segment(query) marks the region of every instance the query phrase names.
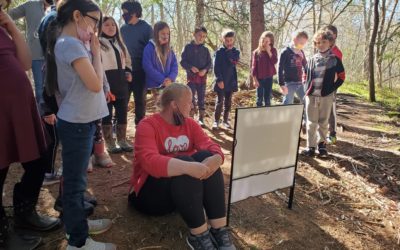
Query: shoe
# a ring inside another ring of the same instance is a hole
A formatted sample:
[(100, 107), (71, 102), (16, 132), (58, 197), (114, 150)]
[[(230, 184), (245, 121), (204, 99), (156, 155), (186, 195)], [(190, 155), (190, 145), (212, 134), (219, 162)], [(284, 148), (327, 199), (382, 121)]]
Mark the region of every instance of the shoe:
[(14, 217), (14, 224), (16, 228), (27, 229), (44, 232), (56, 229), (61, 225), (61, 223), (60, 219), (43, 215), (38, 214), (36, 210), (32, 210), (31, 212), (26, 212), (22, 214), (15, 214)]
[(112, 125), (102, 125), (103, 134), (105, 141), (106, 146), (108, 153), (113, 154), (115, 154), (123, 152), (123, 150), (117, 145), (116, 144), (115, 140), (113, 137), (113, 129)]
[(49, 186), (60, 182), (60, 180), (61, 176), (55, 174), (49, 173), (51, 174), (46, 173), (45, 176), (42, 186)]
[(326, 147), (326, 143), (324, 142), (320, 142), (318, 145), (319, 156), (321, 157), (328, 156), (328, 152)]
[(208, 229), (207, 231), (199, 235), (194, 235), (190, 234), (186, 239), (186, 241), (189, 247), (193, 250), (217, 250), (217, 249), (214, 244), (210, 233)]
[[(13, 249), (20, 250), (33, 250), (37, 248), (41, 243), (42, 242), (42, 238), (37, 236), (30, 235), (23, 233), (17, 233), (13, 231), (10, 231), (6, 242), (5, 243), (4, 249), (8, 249), (13, 250)], [(0, 244), (0, 249), (3, 249), (1, 245)]]
[(315, 156), (315, 147), (308, 147), (308, 148), (302, 151), (301, 150), (301, 155), (302, 155), (306, 156), (311, 157)]
[[(84, 202), (84, 210), (86, 214), (87, 217), (91, 216), (94, 212), (94, 205), (86, 200)], [(56, 199), (54, 206), (54, 209), (60, 213), (61, 214), (63, 213), (63, 209), (62, 200), (60, 196)], [(97, 201), (96, 204), (97, 206)]]
[(124, 125), (117, 125), (117, 143), (120, 148), (125, 152), (132, 152), (133, 150), (133, 146), (126, 140), (126, 136), (127, 126), (126, 124)]
[(219, 128), (219, 122), (216, 122), (216, 120), (213, 124), (212, 129), (214, 130), (218, 130)]
[(229, 122), (225, 121), (227, 122), (224, 121), (223, 123), (223, 127), (226, 129), (231, 129), (232, 128)]
[(104, 141), (100, 141), (102, 142), (96, 143), (94, 145), (94, 154), (92, 158), (92, 163), (93, 165), (105, 168), (109, 168), (114, 166), (116, 165), (112, 160), (109, 155), (105, 150), (105, 145)]
[(67, 250), (80, 250), (78, 249), (85, 250), (117, 250), (116, 245), (115, 245), (111, 243), (105, 243), (94, 241), (93, 239), (89, 238), (87, 238), (85, 245), (81, 247), (76, 247), (68, 245), (66, 249)]
[(222, 227), (224, 228), (216, 229), (211, 228), (210, 233), (211, 231), (211, 235), (217, 244), (218, 249), (223, 250), (236, 250), (236, 248), (233, 243), (231, 237), (229, 230), (227, 227)]
[(104, 219), (90, 220), (88, 219), (89, 234), (92, 235), (102, 234), (110, 229), (112, 225), (112, 221), (109, 219)]
[(330, 144), (336, 144), (337, 143), (337, 139), (336, 135), (330, 135), (330, 136), (326, 138), (329, 145)]

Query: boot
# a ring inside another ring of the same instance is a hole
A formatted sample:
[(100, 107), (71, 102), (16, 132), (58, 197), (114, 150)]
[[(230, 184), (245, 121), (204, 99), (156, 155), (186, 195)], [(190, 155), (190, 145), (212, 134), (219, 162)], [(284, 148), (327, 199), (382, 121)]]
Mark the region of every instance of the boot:
[(23, 196), (20, 186), (20, 183), (17, 183), (14, 187), (13, 199), (14, 211), (14, 224), (16, 228), (22, 228), (39, 231), (49, 231), (58, 228), (61, 224), (59, 219), (43, 215), (38, 214), (35, 207), (37, 199), (29, 199)]
[(205, 110), (199, 110), (199, 117), (198, 122), (201, 127), (204, 128), (206, 127), (204, 121), (205, 114)]
[(112, 125), (102, 125), (103, 133), (103, 134), (107, 148), (107, 151), (111, 154), (121, 153), (123, 151), (118, 145), (117, 146), (113, 137), (113, 129)]
[(117, 125), (117, 143), (122, 150), (126, 152), (132, 152), (133, 150), (133, 146), (126, 140), (126, 136), (127, 126), (126, 124), (122, 125)]
[(102, 142), (94, 144), (94, 148), (93, 165), (102, 167), (107, 168), (109, 168), (116, 165), (112, 160), (109, 155), (105, 150), (105, 144), (103, 140)]

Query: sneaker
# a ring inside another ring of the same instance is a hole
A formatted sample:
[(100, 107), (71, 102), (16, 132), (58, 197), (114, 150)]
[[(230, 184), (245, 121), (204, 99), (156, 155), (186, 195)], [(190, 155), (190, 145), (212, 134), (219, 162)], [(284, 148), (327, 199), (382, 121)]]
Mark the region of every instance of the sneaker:
[(202, 128), (205, 128), (206, 127), (204, 121), (199, 119), (197, 122)]
[(301, 152), (302, 155), (306, 156), (311, 157), (315, 156), (315, 147), (308, 147), (308, 148), (302, 151)]
[(327, 137), (327, 140), (328, 144), (336, 144), (337, 140), (337, 139), (336, 135), (329, 135), (331, 136)]
[(47, 173), (46, 172), (44, 180), (42, 185), (45, 186), (49, 186), (60, 182), (60, 178), (62, 178), (58, 175), (50, 173), (51, 174)]
[(324, 142), (320, 142), (318, 145), (319, 156), (324, 157), (324, 156), (328, 156), (328, 152), (326, 147), (326, 143)]
[(213, 238), (217, 244), (219, 250), (236, 250), (236, 248), (233, 243), (229, 231), (230, 230), (226, 227), (225, 227), (218, 229), (213, 229), (213, 227), (210, 231)]
[(92, 220), (88, 219), (87, 221), (88, 221), (89, 234), (92, 235), (102, 234), (110, 229), (112, 225), (112, 221), (109, 219), (102, 219)]
[(219, 122), (216, 122), (216, 120), (213, 124), (212, 129), (215, 130), (219, 129)]
[(231, 129), (232, 128), (229, 122), (223, 122), (223, 127), (226, 129)]
[(81, 247), (76, 247), (68, 245), (66, 249), (67, 250), (79, 250), (77, 249), (86, 250), (117, 250), (116, 245), (115, 245), (111, 243), (107, 243), (97, 242), (90, 238), (87, 238), (85, 245)]
[(207, 230), (207, 231), (199, 235), (194, 235), (190, 234), (186, 239), (186, 241), (189, 247), (193, 250), (217, 250), (212, 240), (209, 230)]
[(122, 151), (127, 152), (132, 152), (133, 150), (133, 146), (125, 139), (122, 140), (117, 142), (117, 144)]

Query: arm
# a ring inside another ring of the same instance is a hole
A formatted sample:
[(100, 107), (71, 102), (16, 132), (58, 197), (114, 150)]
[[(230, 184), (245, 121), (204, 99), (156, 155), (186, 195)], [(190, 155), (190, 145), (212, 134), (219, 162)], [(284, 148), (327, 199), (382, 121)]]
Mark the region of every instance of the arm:
[(145, 72), (147, 76), (148, 77), (161, 85), (164, 81), (166, 77), (153, 67), (152, 61), (152, 56), (151, 54), (155, 51), (152, 51), (150, 46), (146, 46), (143, 53), (142, 65)]
[(188, 58), (188, 45), (186, 45), (182, 52), (181, 56), (181, 60), (180, 63), (183, 68), (188, 71), (190, 71), (192, 67), (193, 66), (189, 63)]
[(12, 9), (8, 12), (12, 19), (15, 20), (19, 19), (23, 17), (25, 17), (26, 13), (25, 6), (30, 2), (25, 2), (25, 3), (20, 5), (17, 7), (13, 9)]
[[(219, 155), (220, 156), (222, 161), (221, 164), (223, 163), (224, 159), (224, 154), (223, 154), (220, 146), (210, 138), (198, 124), (194, 121), (190, 120), (191, 126), (191, 131), (193, 131), (193, 135), (194, 147), (197, 151), (207, 150), (215, 155)], [(188, 119), (187, 122), (189, 122)]]
[(207, 51), (207, 64), (205, 68), (205, 69), (207, 72), (211, 70), (212, 66), (212, 61), (210, 53), (208, 49), (208, 48), (205, 47)]
[(13, 21), (8, 14), (3, 11), (0, 11), (0, 26), (4, 28), (10, 36), (14, 43), (16, 48), (16, 56), (21, 64), (21, 65), (24, 70), (28, 70), (30, 69), (32, 64), (31, 53), (29, 48), (23, 36)]
[(272, 53), (271, 60), (274, 65), (277, 64), (278, 60), (277, 52), (276, 48), (272, 48)]
[(252, 54), (251, 72), (251, 74), (254, 80), (255, 78), (256, 80), (257, 74), (257, 58), (256, 58), (257, 56), (255, 50)]
[(284, 74), (284, 66), (286, 63), (286, 55), (285, 50), (281, 52), (280, 58), (278, 66), (278, 82), (280, 86), (284, 86), (285, 79)]
[(221, 51), (217, 51), (214, 56), (214, 73), (216, 80), (217, 83), (223, 81), (223, 78), (221, 65), (223, 61), (222, 58), (222, 53)]
[(168, 78), (171, 79), (172, 82), (175, 82), (176, 79), (178, 74), (178, 65), (176, 57), (174, 52), (172, 51), (171, 50), (170, 55), (172, 56), (171, 65), (172, 63), (171, 67), (170, 74), (169, 72)]
[(335, 83), (335, 87), (336, 89), (338, 88), (344, 83), (345, 79), (345, 70), (342, 61), (341, 62), (340, 58), (336, 57), (337, 62), (336, 69), (337, 79)]

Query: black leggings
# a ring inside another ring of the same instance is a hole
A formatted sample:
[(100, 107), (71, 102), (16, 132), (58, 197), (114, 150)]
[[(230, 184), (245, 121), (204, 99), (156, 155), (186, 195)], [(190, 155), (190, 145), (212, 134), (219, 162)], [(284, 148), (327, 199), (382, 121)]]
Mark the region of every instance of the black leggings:
[[(204, 209), (209, 220), (226, 217), (226, 213), (224, 191), (224, 183), (221, 169), (219, 168), (212, 176), (204, 180), (200, 180), (187, 175), (167, 178), (156, 178), (149, 176), (144, 185), (140, 191), (137, 197), (134, 192), (129, 195), (129, 204), (139, 211), (148, 215), (159, 216), (173, 212), (176, 208), (189, 228), (197, 228), (201, 226), (206, 222), (204, 214)], [(207, 151), (200, 151), (191, 156), (178, 156), (176, 158), (186, 161), (192, 161), (201, 162), (206, 158), (213, 155)]]
[[(26, 202), (36, 203), (38, 199), (41, 187), (43, 182), (45, 170), (45, 166), (43, 158), (39, 158), (39, 159), (24, 163), (22, 165), (25, 170), (20, 182), (16, 184), (20, 192), (20, 196), (24, 198)], [(0, 210), (3, 209), (2, 198), (3, 189), (4, 183), (8, 172), (9, 166), (0, 170), (0, 195), (1, 193), (0, 202)], [(17, 201), (14, 196), (14, 202), (24, 202), (21, 200), (17, 199)]]
[(46, 168), (46, 173), (53, 174), (55, 173), (55, 163), (57, 150), (59, 143), (58, 135), (56, 130), (56, 126), (45, 123), (45, 127), (51, 139), (51, 143), (48, 147), (44, 155), (44, 159)]
[(120, 125), (126, 125), (127, 123), (128, 102), (128, 100), (124, 98), (121, 98), (109, 103), (108, 104), (109, 115), (107, 117), (103, 118), (102, 123), (104, 125), (110, 125), (112, 124), (112, 120), (113, 108), (114, 106), (115, 111), (115, 115), (117, 124)]

